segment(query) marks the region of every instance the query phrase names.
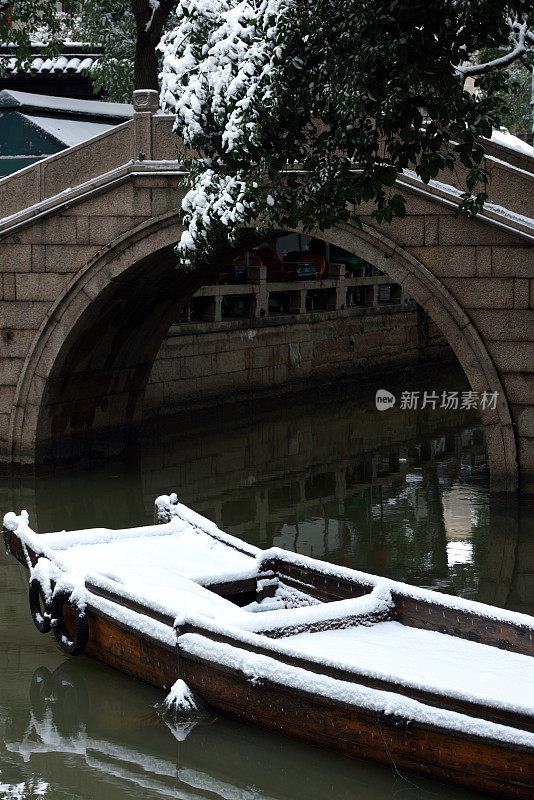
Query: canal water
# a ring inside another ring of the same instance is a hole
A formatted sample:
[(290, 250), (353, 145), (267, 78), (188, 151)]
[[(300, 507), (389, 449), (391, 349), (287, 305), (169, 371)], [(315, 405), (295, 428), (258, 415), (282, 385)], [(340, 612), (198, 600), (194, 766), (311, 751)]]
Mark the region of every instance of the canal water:
[[(225, 405), (203, 416), (154, 417), (146, 422), (138, 445), (127, 456), (89, 465), (83, 459), (52, 474), (4, 476), (0, 490), (0, 511), (27, 509), (34, 529), (42, 531), (105, 525), (116, 527), (151, 522), (155, 496), (177, 490), (181, 500), (212, 519), (229, 532), (264, 548), (273, 545), (396, 579), (522, 611), (534, 612), (534, 514), (527, 508), (517, 511), (490, 504), (487, 456), (478, 410), (434, 408), (401, 409), (402, 391), (422, 392), (468, 391), (464, 377), (457, 369), (443, 365), (436, 379), (436, 370), (353, 384), (310, 397), (273, 398), (266, 404)], [(385, 768), (364, 764), (218, 717), (187, 727), (169, 728), (156, 712), (163, 693), (83, 657), (71, 660), (59, 651), (52, 636), (41, 636), (32, 625), (27, 603), (27, 576), (18, 564), (1, 553), (0, 563), (0, 798), (115, 800), (126, 798), (183, 798), (189, 800), (349, 800), (457, 800), (481, 797)], [(379, 412), (375, 405), (376, 389), (387, 389), (398, 399), (393, 408)]]

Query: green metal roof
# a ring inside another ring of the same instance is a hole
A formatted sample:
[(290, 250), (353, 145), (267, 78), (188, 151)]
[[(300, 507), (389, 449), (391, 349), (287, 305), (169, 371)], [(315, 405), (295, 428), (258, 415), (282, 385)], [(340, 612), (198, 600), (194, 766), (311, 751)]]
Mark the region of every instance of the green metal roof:
[(0, 93), (0, 176), (8, 175), (40, 159), (92, 138), (131, 118), (134, 114), (132, 105), (47, 96), (3, 89)]

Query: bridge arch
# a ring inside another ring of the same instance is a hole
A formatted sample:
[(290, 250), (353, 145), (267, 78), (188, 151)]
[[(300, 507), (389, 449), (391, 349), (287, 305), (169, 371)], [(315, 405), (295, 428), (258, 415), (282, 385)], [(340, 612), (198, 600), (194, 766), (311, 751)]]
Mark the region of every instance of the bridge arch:
[[(33, 463), (37, 454), (54, 453), (54, 457), (83, 457), (85, 445), (103, 432), (108, 443), (110, 430), (121, 431), (121, 447), (125, 431), (132, 430), (140, 423), (144, 392), (155, 356), (179, 307), (185, 303), (208, 276), (209, 266), (191, 275), (175, 270), (174, 247), (182, 231), (175, 208), (159, 217), (148, 219), (106, 245), (79, 270), (54, 303), (37, 333), (18, 382), (9, 428), (9, 449), (12, 462)], [(404, 287), (437, 324), (459, 360), (474, 392), (499, 392), (497, 409), (481, 411), (486, 434), (493, 492), (517, 492), (518, 472), (517, 455), (509, 406), (498, 373), (477, 330), (448, 289), (436, 277), (431, 270), (392, 239), (367, 224), (360, 228), (343, 223), (316, 235), (367, 260)]]

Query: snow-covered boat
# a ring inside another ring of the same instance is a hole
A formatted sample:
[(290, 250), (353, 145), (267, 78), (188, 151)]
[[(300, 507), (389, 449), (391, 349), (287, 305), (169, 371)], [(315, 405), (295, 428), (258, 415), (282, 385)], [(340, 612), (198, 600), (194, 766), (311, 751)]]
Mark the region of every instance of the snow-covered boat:
[(182, 679), (198, 697), (215, 710), (344, 754), (501, 797), (531, 799), (534, 795), (534, 617), (421, 589), (274, 548), (262, 551), (226, 533), (170, 496), (157, 498), (155, 525), (121, 530), (97, 529), (40, 534), (31, 530), (27, 513), (4, 515), (5, 548), (30, 570), (30, 609), (37, 628), (44, 633), (51, 629), (65, 652), (88, 655), (158, 687), (170, 689)]

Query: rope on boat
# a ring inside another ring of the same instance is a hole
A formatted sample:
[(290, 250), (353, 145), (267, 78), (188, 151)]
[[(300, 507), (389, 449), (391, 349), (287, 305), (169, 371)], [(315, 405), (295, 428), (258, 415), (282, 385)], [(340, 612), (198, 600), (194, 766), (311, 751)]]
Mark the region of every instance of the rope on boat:
[(421, 791), (421, 787), (414, 783), (403, 775), (397, 767), (390, 751), (382, 729), (381, 720), (384, 715), (384, 711), (376, 711), (376, 718), (380, 734), (385, 747), (387, 757), (391, 767), (393, 775), (401, 779), (419, 791)]

